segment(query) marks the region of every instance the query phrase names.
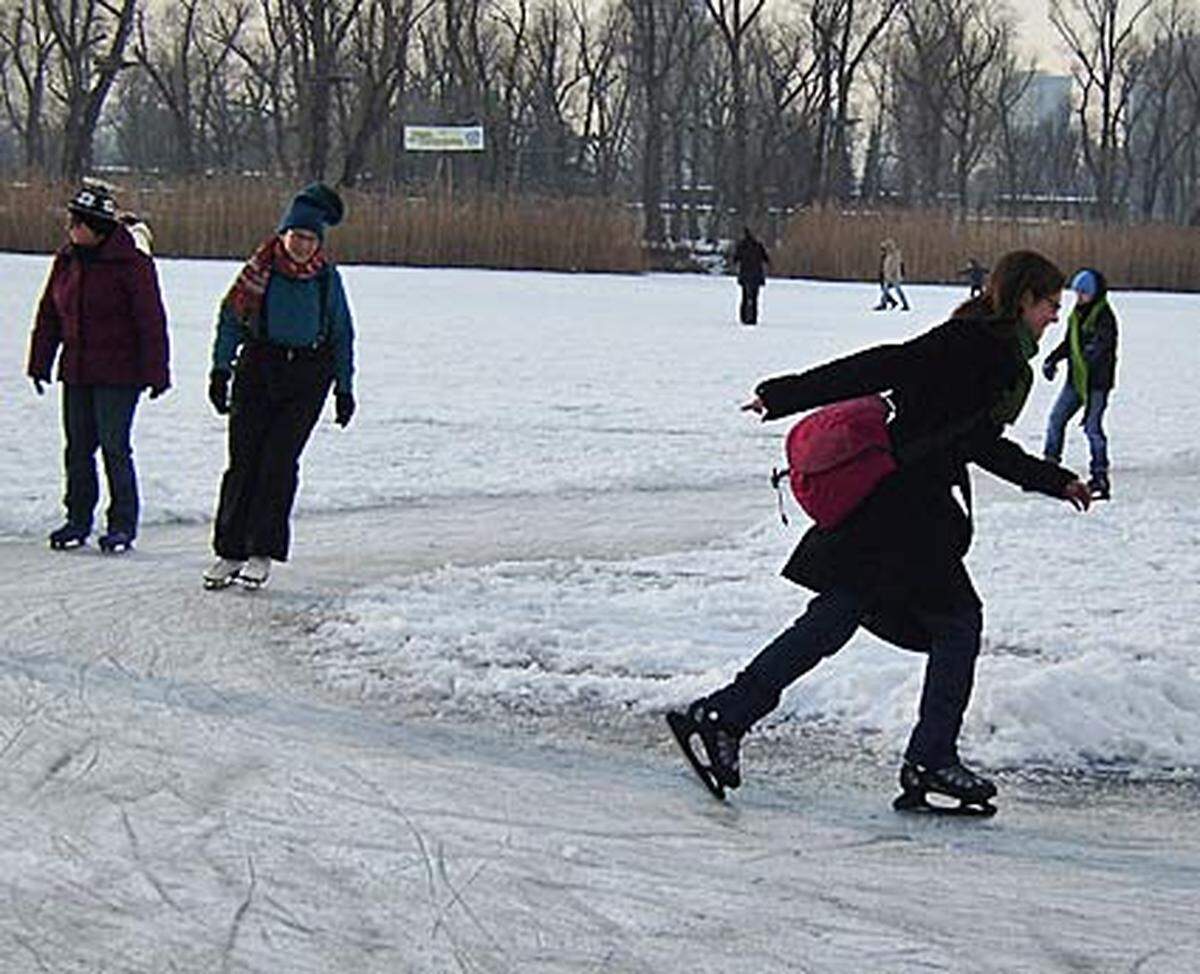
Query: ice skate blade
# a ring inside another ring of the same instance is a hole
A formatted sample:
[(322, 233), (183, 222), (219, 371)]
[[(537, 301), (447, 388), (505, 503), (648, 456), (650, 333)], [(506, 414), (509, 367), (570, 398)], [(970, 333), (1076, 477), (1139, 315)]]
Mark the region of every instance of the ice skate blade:
[(71, 541), (57, 542), (53, 541), (49, 542), (49, 546), (52, 550), (61, 551), (73, 550), (79, 548), (84, 547), (86, 543), (84, 540), (69, 540)]
[(101, 551), (106, 554), (120, 554), (128, 552), (133, 548), (132, 544), (120, 543), (122, 544), (100, 544)]
[(683, 714), (676, 712), (668, 712), (666, 720), (678, 745), (698, 777), (712, 795), (721, 801), (725, 801), (725, 788), (716, 778), (710, 766), (701, 761), (692, 747), (691, 739), (699, 736), (694, 723)]
[(208, 591), (216, 591), (223, 590), (232, 586), (236, 580), (236, 576), (231, 576), (226, 578), (203, 578), (203, 588)]
[[(965, 817), (986, 818), (995, 815), (998, 809), (988, 801), (972, 802), (961, 800), (957, 806), (930, 803), (925, 793), (913, 792), (904, 792), (892, 802), (893, 809), (899, 812), (951, 817)], [(950, 801), (959, 800), (947, 796)]]
[(235, 580), (242, 588), (248, 591), (257, 591), (267, 586), (269, 579), (246, 578), (238, 575)]

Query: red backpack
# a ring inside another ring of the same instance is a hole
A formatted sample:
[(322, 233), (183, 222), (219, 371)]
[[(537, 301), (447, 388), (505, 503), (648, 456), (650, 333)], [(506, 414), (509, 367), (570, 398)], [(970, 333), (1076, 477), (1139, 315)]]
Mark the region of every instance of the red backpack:
[(831, 529), (842, 523), (872, 492), (882, 480), (898, 469), (887, 427), (890, 409), (886, 400), (878, 395), (869, 395), (823, 407), (809, 414), (794, 425), (787, 435), (785, 449), (788, 468), (773, 471), (772, 483), (775, 488), (786, 475), (798, 504), (821, 529)]

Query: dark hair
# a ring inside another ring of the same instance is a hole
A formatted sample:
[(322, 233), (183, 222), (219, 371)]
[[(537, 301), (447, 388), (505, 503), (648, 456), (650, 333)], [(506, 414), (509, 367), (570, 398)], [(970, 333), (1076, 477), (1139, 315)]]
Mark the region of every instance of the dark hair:
[(1035, 251), (1019, 250), (1007, 253), (997, 261), (990, 273), (983, 293), (959, 306), (954, 313), (954, 317), (988, 317), (1014, 320), (1019, 317), (1021, 300), (1028, 293), (1035, 301), (1052, 296), (1064, 288), (1066, 280), (1064, 273), (1051, 261)]

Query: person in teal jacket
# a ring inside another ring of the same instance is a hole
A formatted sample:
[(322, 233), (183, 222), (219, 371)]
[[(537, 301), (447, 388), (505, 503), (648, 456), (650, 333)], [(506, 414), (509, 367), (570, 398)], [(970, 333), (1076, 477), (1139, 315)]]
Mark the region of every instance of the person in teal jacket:
[(1062, 458), (1065, 428), (1070, 418), (1083, 408), (1083, 426), (1090, 447), (1090, 479), (1088, 484), (1094, 499), (1106, 500), (1111, 498), (1110, 467), (1107, 438), (1103, 426), (1103, 419), (1115, 381), (1117, 350), (1117, 320), (1108, 297), (1108, 283), (1100, 271), (1085, 267), (1076, 273), (1070, 285), (1076, 296), (1075, 305), (1070, 314), (1065, 339), (1044, 359), (1043, 372), (1047, 379), (1054, 380), (1058, 361), (1066, 358), (1069, 364), (1067, 380), (1053, 406), (1047, 424), (1044, 451), (1045, 458), (1057, 463)]
[(218, 560), (203, 574), (206, 588), (223, 588), (236, 581), (254, 589), (267, 582), (272, 561), (286, 561), (289, 552), (291, 511), (298, 484), (299, 459), (333, 386), (336, 424), (345, 428), (355, 412), (352, 317), (340, 275), (324, 249), (325, 229), (342, 221), (345, 205), (332, 188), (315, 182), (293, 197), (275, 233), (262, 243), (244, 266), (220, 306), (210, 374), (209, 398), (217, 413), (228, 416), (228, 466), (222, 478), (212, 543)]

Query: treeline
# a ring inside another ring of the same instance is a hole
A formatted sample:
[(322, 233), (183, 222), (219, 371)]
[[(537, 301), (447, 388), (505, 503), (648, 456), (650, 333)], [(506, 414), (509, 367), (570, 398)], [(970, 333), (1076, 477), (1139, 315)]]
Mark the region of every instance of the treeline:
[[(453, 186), (455, 194), (614, 198), (639, 205), (643, 239), (656, 244), (690, 226), (701, 234), (729, 236), (739, 223), (813, 206), (954, 207), (960, 214), (1025, 213), (1033, 201), (1055, 201), (1099, 222), (1192, 220), (1200, 176), (1200, 49), (1195, 0), (1049, 0), (1052, 28), (1071, 56), (1071, 80), (1049, 88), (1017, 50), (1015, 13), (992, 0), (746, 0), (738, 5), (700, 0), (6, 0), (0, 15), (0, 166), (10, 172), (74, 179), (102, 164), (177, 178), (255, 173), (296, 181), (319, 178), (350, 188)], [(403, 127), (409, 124), (477, 124), (485, 127), (486, 151), (452, 157), (404, 152)], [(690, 206), (691, 224), (671, 217)]]

